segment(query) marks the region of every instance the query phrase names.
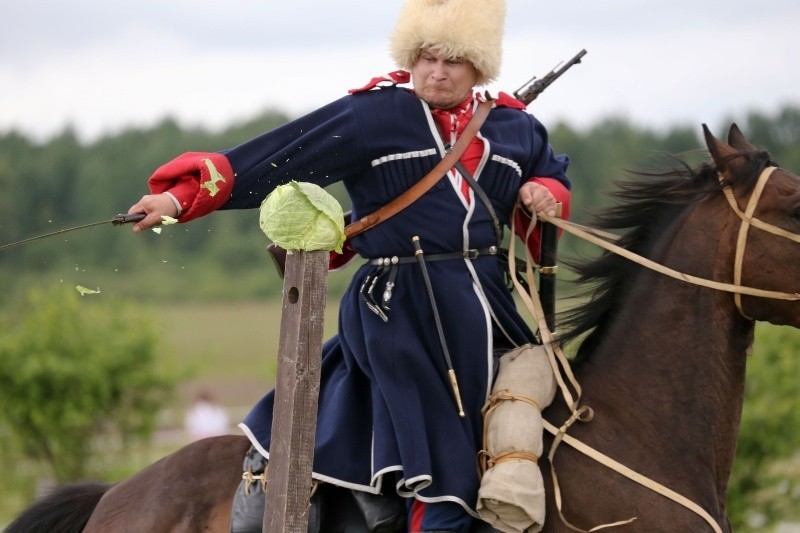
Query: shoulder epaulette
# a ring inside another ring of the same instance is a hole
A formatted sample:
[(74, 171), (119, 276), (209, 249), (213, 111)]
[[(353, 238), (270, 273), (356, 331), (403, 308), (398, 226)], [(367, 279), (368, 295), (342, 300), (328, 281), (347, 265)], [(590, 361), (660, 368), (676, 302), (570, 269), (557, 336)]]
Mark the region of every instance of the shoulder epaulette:
[(495, 105), (501, 107), (506, 107), (523, 110), (527, 109), (526, 105), (514, 97), (504, 92), (500, 92), (495, 100)]
[(348, 90), (349, 95), (368, 91), (373, 89), (382, 87), (387, 85), (392, 86), (403, 83), (408, 83), (410, 80), (410, 72), (403, 70), (399, 70), (388, 73), (384, 76), (375, 77), (371, 79), (369, 83), (359, 88)]

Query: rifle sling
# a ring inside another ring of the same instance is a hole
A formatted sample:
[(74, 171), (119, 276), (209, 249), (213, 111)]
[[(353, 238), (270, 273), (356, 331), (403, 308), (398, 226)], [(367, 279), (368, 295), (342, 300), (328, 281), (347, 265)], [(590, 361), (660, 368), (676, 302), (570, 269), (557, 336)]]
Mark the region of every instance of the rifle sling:
[(487, 96), (487, 100), (479, 104), (472, 118), (453, 147), (437, 165), (419, 181), (403, 193), (387, 204), (375, 211), (346, 226), (344, 232), (346, 237), (350, 238), (363, 232), (385, 221), (398, 213), (413, 203), (429, 190), (456, 165), (479, 130), (494, 105), (494, 101)]

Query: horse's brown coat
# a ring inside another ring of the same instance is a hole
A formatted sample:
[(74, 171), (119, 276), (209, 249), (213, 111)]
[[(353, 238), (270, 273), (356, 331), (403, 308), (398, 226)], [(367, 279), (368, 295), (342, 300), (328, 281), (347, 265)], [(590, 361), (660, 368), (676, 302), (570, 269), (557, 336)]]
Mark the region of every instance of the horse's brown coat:
[(128, 532), (132, 533), (151, 532), (225, 532), (230, 530), (230, 511), (232, 498), (241, 479), (243, 457), (249, 447), (249, 442), (244, 436), (226, 436), (206, 439), (193, 443), (149, 466), (130, 478), (112, 487), (99, 502), (84, 531), (90, 533)]

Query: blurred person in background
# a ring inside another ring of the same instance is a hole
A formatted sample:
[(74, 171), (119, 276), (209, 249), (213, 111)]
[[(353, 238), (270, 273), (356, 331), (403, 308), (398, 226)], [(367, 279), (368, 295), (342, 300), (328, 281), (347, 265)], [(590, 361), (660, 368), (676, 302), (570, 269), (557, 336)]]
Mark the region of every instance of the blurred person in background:
[(196, 441), (204, 438), (229, 434), (230, 419), (228, 414), (224, 408), (215, 402), (213, 395), (208, 390), (203, 390), (198, 393), (194, 402), (185, 415), (184, 426), (191, 441)]

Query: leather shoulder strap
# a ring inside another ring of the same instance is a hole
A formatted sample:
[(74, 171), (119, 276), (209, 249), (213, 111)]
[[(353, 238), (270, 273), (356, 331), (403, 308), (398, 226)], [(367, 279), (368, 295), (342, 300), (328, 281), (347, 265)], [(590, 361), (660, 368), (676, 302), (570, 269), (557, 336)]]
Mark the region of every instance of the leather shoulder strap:
[(450, 152), (426, 175), (410, 188), (390, 202), (372, 213), (361, 218), (345, 227), (344, 233), (348, 239), (367, 230), (395, 215), (410, 205), (435, 185), (459, 160), (479, 130), (494, 105), (494, 100), (487, 96), (487, 100), (480, 103), (474, 114)]

